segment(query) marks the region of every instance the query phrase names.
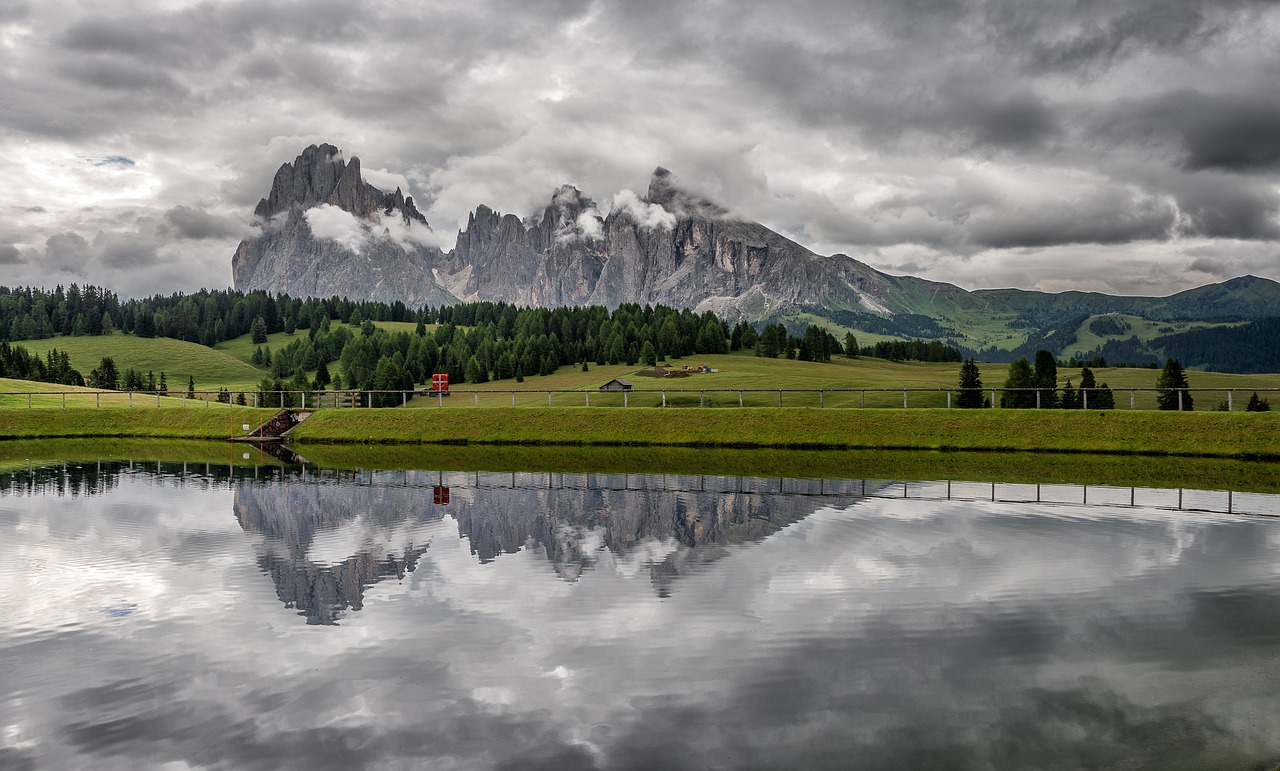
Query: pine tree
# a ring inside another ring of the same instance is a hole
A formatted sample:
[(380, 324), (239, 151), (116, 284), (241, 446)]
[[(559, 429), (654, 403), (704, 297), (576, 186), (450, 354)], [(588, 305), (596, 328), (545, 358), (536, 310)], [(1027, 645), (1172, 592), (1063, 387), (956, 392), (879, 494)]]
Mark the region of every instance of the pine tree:
[(1035, 383), (1039, 389), (1039, 400), (1034, 406), (1046, 409), (1052, 409), (1058, 407), (1057, 384), (1057, 364), (1054, 355), (1046, 350), (1038, 350), (1035, 359)]
[(971, 357), (965, 361), (960, 369), (959, 384), (960, 392), (956, 404), (959, 408), (981, 408), (984, 403), (980, 373), (979, 369)]
[(189, 376), (189, 380), (187, 390), (187, 394), (188, 398), (195, 398), (195, 387), (194, 380), (193, 376)]
[(1160, 410), (1176, 410), (1191, 411), (1193, 407), (1193, 400), (1188, 390), (1189, 384), (1184, 369), (1177, 359), (1169, 357), (1156, 383), (1157, 393), (1157, 402)]
[(1010, 365), (1000, 402), (1002, 408), (1034, 408), (1036, 404), (1036, 395), (1034, 389), (1037, 385), (1035, 374), (1027, 358), (1023, 357), (1015, 361)]
[(1070, 378), (1068, 378), (1065, 383), (1059, 404), (1060, 408), (1065, 409), (1081, 409), (1081, 397), (1072, 385)]
[(251, 342), (255, 344), (262, 344), (267, 342), (267, 335), (265, 319), (261, 316), (257, 316), (253, 321), (250, 328)]
[(643, 363), (650, 366), (656, 366), (657, 360), (656, 352), (653, 345), (649, 340), (645, 340), (640, 353), (640, 357)]
[(856, 358), (859, 352), (858, 344), (855, 335), (851, 332), (847, 332), (844, 341), (844, 355), (848, 358)]
[(1258, 393), (1254, 391), (1246, 407), (1246, 412), (1262, 412), (1271, 411), (1268, 399), (1260, 399)]
[(162, 371), (160, 376), (159, 387), (159, 393), (164, 396), (168, 395), (167, 383), (166, 379), (166, 375), (164, 371)]

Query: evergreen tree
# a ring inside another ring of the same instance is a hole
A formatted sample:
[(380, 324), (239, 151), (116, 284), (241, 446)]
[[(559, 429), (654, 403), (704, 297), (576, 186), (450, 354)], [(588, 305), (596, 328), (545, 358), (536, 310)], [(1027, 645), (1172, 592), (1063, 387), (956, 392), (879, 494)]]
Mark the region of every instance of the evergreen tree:
[(640, 352), (640, 356), (643, 363), (649, 366), (656, 366), (657, 360), (656, 352), (651, 341), (645, 340)]
[(1058, 404), (1057, 387), (1057, 366), (1056, 359), (1052, 353), (1046, 350), (1037, 350), (1035, 358), (1035, 382), (1039, 389), (1039, 396), (1038, 405), (1032, 405), (1047, 409), (1057, 408)]
[(856, 358), (858, 354), (859, 350), (856, 338), (852, 332), (847, 332), (844, 341), (844, 355), (848, 358)]
[(1034, 389), (1037, 385), (1035, 374), (1030, 364), (1025, 357), (1021, 357), (1010, 365), (1000, 402), (1002, 408), (1035, 408), (1035, 393)]
[(195, 398), (195, 387), (194, 380), (193, 376), (189, 376), (189, 380), (187, 390), (187, 394), (188, 398)]
[(420, 338), (426, 337), (426, 326), (422, 316), (419, 315), (415, 329), (415, 335)]
[(960, 370), (959, 383), (960, 392), (955, 405), (961, 408), (983, 408), (984, 400), (982, 390), (982, 383), (979, 369), (971, 357), (963, 363)]
[(1158, 406), (1160, 410), (1176, 410), (1191, 411), (1193, 407), (1193, 399), (1188, 389), (1189, 385), (1184, 369), (1177, 359), (1170, 357), (1166, 362), (1161, 374), (1156, 381)]
[(119, 373), (114, 362), (111, 357), (103, 357), (99, 366), (91, 372), (90, 377), (93, 387), (104, 390), (117, 390), (119, 383)]
[(154, 394), (157, 390), (157, 382), (153, 371), (149, 371), (148, 374), (146, 386), (146, 391)]
[(1081, 375), (1081, 385), (1079, 395), (1081, 406), (1090, 409), (1115, 409), (1114, 395), (1105, 382), (1100, 385), (1095, 384), (1095, 375), (1089, 367), (1083, 367)]
[(115, 325), (109, 313), (104, 311), (101, 320), (101, 335), (111, 335), (115, 330)]
[(166, 379), (166, 375), (164, 371), (162, 371), (160, 376), (159, 385), (159, 393), (164, 396), (168, 395), (167, 383)]
[(1262, 412), (1271, 411), (1268, 399), (1260, 399), (1258, 393), (1254, 391), (1246, 407), (1246, 412)]
[(314, 379), (314, 388), (318, 390), (323, 390), (327, 388), (331, 381), (331, 376), (326, 363), (321, 361), (317, 367)]
[(250, 328), (251, 342), (255, 344), (262, 344), (267, 342), (267, 337), (266, 324), (265, 320), (262, 316), (258, 316), (253, 321)]
[(1063, 409), (1081, 409), (1081, 395), (1075, 390), (1069, 377), (1063, 388), (1059, 406)]

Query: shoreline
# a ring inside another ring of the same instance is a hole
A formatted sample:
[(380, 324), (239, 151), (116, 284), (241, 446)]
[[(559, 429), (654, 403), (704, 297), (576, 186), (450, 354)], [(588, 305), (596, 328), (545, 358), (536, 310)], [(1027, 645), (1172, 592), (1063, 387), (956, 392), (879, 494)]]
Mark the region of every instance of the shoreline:
[[(320, 410), (296, 428), (292, 437), (300, 445), (363, 445), (622, 448), (667, 448), (743, 450), (1004, 452), (1280, 461), (1280, 413), (1032, 410), (745, 408), (672, 409), (636, 408), (459, 408), (437, 409)], [(71, 439), (193, 439), (226, 441), (244, 436), (243, 424), (255, 426), (277, 410), (226, 406), (213, 410), (160, 410), (139, 408), (0, 410), (0, 440)]]

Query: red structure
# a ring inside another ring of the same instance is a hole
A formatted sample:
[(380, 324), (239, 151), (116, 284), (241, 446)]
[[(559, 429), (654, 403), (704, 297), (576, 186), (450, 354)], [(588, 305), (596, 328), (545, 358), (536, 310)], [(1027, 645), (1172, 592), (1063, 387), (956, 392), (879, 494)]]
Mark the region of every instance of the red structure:
[(441, 505), (447, 505), (450, 501), (450, 489), (446, 486), (435, 486), (433, 489), (433, 498), (434, 504)]
[(439, 373), (432, 375), (432, 379), (431, 394), (441, 393), (447, 394), (449, 390), (448, 374)]

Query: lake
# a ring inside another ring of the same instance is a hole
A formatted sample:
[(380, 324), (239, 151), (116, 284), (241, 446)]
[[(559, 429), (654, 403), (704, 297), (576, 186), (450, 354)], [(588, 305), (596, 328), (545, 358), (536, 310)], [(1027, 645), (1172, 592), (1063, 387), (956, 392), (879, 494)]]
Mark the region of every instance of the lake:
[(326, 470), (281, 466), (239, 467), (103, 461), (11, 470), (0, 475), (0, 763), (5, 769), (274, 768), (592, 769), (839, 768), (885, 769), (1275, 768), (1280, 760), (1280, 496), (1216, 491), (1020, 484), (642, 474)]

